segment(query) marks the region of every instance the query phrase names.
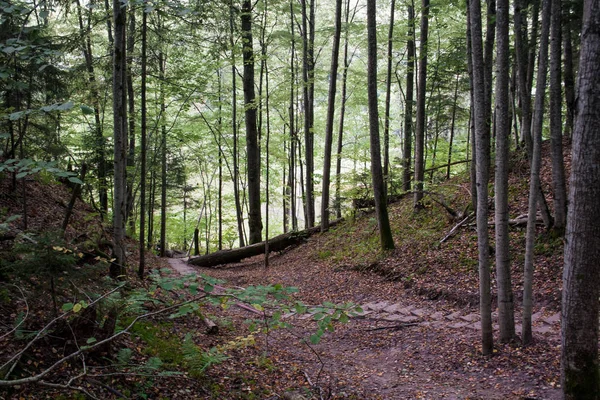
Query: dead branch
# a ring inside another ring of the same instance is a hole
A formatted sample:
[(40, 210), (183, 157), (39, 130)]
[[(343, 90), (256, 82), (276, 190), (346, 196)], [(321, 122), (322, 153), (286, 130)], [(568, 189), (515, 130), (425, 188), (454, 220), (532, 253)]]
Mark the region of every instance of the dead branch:
[(474, 215), (474, 213), (472, 213), (468, 215), (451, 229), (449, 233), (446, 235), (440, 240), (440, 244), (443, 243), (452, 236), (453, 236), (460, 227), (467, 223), (467, 221), (471, 219)]

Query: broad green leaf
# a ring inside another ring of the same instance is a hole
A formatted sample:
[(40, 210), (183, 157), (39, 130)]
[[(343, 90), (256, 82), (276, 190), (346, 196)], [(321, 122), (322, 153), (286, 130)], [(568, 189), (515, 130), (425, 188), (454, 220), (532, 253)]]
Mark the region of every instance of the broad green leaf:
[(66, 303), (61, 306), (62, 311), (66, 312), (70, 311), (74, 308), (74, 304), (72, 303)]
[(73, 183), (80, 185), (84, 184), (82, 183), (84, 182), (79, 179), (80, 178), (74, 177), (69, 177), (68, 180)]
[(94, 109), (91, 107), (85, 105), (81, 105), (80, 108), (83, 114), (85, 115), (89, 115), (94, 113)]
[(98, 341), (97, 340), (95, 337), (91, 337), (87, 339), (86, 343), (88, 344), (92, 344)]

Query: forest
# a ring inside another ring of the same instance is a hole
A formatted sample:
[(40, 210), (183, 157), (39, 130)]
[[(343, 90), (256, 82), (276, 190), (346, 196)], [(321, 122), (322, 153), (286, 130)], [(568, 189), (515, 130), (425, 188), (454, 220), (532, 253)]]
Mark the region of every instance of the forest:
[(179, 398), (254, 399), (431, 398), (600, 399), (598, 347), (600, 280), (600, 113), (600, 0), (468, 0), (461, 2), (420, 0), (249, 0), (179, 1), (155, 0), (0, 0), (0, 359), (0, 398)]

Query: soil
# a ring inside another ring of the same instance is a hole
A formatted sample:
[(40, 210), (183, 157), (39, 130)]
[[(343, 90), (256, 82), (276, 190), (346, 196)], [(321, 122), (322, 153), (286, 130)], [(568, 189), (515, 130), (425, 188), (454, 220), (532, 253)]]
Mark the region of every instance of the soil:
[[(198, 269), (189, 265), (182, 259), (168, 259), (170, 266), (180, 274), (200, 273), (223, 279), (233, 286), (279, 284), (300, 288), (296, 298), (310, 305), (328, 301), (336, 303), (351, 301), (362, 306), (364, 312), (336, 330), (323, 336), (320, 344), (309, 346), (304, 340), (314, 329), (314, 323), (308, 315), (288, 317), (295, 329), (275, 331), (258, 341), (273, 358), (290, 360), (293, 369), (305, 375), (305, 388), (316, 398), (399, 399), (560, 399), (558, 368), (560, 317), (555, 311), (542, 308), (535, 310), (534, 327), (535, 344), (523, 349), (518, 342), (497, 345), (494, 357), (481, 356), (479, 345), (479, 311), (473, 306), (457, 306), (455, 302), (438, 299), (434, 301), (406, 289), (401, 282), (392, 282), (378, 275), (336, 268), (307, 256), (310, 246), (317, 247), (321, 237), (317, 236), (304, 245), (280, 255), (272, 256), (267, 270), (260, 256), (235, 265), (217, 269)], [(279, 388), (281, 394), (287, 388)]]

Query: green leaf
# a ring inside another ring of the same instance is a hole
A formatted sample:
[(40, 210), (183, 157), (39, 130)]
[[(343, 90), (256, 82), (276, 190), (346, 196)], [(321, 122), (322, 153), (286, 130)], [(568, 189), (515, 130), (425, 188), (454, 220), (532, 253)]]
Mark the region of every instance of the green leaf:
[(92, 344), (98, 341), (97, 340), (95, 337), (91, 337), (87, 339), (86, 342), (88, 344)]
[(74, 306), (74, 304), (72, 303), (66, 303), (61, 307), (62, 311), (67, 312), (72, 310)]
[(84, 182), (79, 179), (80, 178), (74, 177), (69, 177), (68, 180), (73, 183), (80, 185), (84, 184), (82, 183)]
[(345, 324), (345, 323), (349, 322), (349, 318), (347, 314), (343, 313), (343, 315), (342, 313), (339, 319), (340, 322)]
[(69, 110), (73, 108), (74, 104), (74, 103), (70, 101), (65, 103), (64, 103), (57, 107), (57, 110), (61, 111), (65, 111)]
[(81, 105), (80, 108), (83, 114), (85, 115), (89, 115), (94, 113), (94, 109), (91, 107), (85, 105)]

